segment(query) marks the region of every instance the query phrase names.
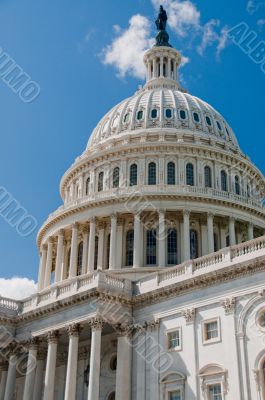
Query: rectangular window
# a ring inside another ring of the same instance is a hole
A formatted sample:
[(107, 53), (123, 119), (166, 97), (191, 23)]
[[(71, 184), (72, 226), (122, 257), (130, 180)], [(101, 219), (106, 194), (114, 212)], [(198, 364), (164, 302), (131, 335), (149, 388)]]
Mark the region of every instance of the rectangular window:
[(218, 337), (218, 325), (217, 321), (213, 321), (205, 324), (206, 336), (206, 340), (210, 340), (214, 339)]
[(169, 400), (182, 400), (181, 393), (179, 390), (178, 391), (170, 392), (169, 396)]
[(217, 384), (209, 386), (209, 400), (223, 400), (221, 386), (221, 384)]
[(180, 328), (179, 328), (175, 330), (167, 333), (168, 346), (168, 350), (180, 350), (181, 348), (181, 332)]

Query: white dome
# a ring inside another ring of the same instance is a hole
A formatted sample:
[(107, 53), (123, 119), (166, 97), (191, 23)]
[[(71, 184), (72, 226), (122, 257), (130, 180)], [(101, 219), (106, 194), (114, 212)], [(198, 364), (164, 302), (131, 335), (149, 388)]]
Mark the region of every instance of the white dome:
[(159, 78), (160, 83), (158, 88), (147, 88), (141, 89), (133, 96), (123, 101), (115, 107), (103, 117), (93, 132), (88, 143), (87, 150), (92, 147), (105, 142), (119, 137), (123, 134), (129, 134), (133, 135), (137, 130), (146, 130), (151, 131), (154, 129), (165, 128), (174, 130), (177, 134), (187, 130), (212, 137), (216, 137), (220, 140), (226, 141), (235, 146), (239, 147), (236, 138), (231, 128), (221, 114), (217, 112), (214, 108), (204, 101), (187, 93), (185, 93), (176, 88), (164, 88), (163, 81), (168, 81), (164, 78)]

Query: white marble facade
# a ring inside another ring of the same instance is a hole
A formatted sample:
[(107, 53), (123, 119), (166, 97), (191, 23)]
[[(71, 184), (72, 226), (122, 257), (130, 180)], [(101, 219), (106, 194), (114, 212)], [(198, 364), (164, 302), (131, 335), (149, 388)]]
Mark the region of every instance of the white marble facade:
[(50, 215), (39, 231), (37, 240), (40, 254), (38, 293), (22, 301), (0, 298), (0, 400), (114, 400), (244, 400), (265, 399), (265, 249), (264, 176), (242, 152), (231, 128), (222, 116), (207, 103), (187, 93), (177, 82), (177, 72), (182, 57), (174, 48), (153, 46), (143, 58), (148, 72), (146, 85), (110, 111), (98, 124), (91, 136), (87, 148), (63, 176), (60, 186), (63, 205)]

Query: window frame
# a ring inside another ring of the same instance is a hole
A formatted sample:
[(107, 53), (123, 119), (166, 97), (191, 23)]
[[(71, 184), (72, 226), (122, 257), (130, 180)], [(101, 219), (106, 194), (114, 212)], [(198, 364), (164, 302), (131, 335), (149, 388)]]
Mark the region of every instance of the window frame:
[(114, 167), (114, 168), (112, 172), (112, 188), (114, 189), (118, 189), (120, 186), (120, 170), (119, 166), (118, 166)]
[[(191, 186), (194, 187), (195, 185), (195, 168), (193, 163), (189, 161), (186, 163), (185, 172), (185, 182), (187, 186)], [(188, 183), (188, 167), (191, 166), (192, 166), (192, 183)]]
[[(137, 186), (138, 184), (138, 166), (136, 162), (133, 162), (129, 167), (129, 185), (130, 187)], [(132, 167), (136, 166), (134, 167), (136, 167), (136, 180), (134, 182), (136, 183), (131, 183), (133, 182), (132, 177)]]
[[(209, 165), (205, 165), (204, 168), (204, 184), (205, 188), (213, 188), (212, 169)], [(208, 175), (207, 177), (206, 171), (209, 171)], [(207, 179), (209, 179), (209, 182), (207, 182)]]
[[(205, 320), (203, 320), (201, 325), (202, 329), (202, 339), (203, 345), (213, 344), (216, 343), (221, 342), (221, 328), (220, 317), (215, 317)], [(213, 338), (209, 339), (207, 337), (207, 325), (217, 322), (217, 336)]]
[[(182, 351), (183, 347), (182, 346), (182, 328), (180, 327), (173, 327), (175, 328), (168, 329), (166, 332), (166, 341), (167, 351), (170, 352), (177, 352)], [(178, 346), (170, 347), (170, 340), (169, 336), (175, 333), (177, 332), (179, 337), (178, 336), (179, 344)]]
[[(164, 117), (168, 120), (172, 120), (174, 116), (174, 112), (172, 107), (166, 107), (164, 111)], [(170, 111), (171, 112), (171, 116), (169, 118), (167, 115), (167, 111)]]
[[(176, 185), (176, 165), (174, 161), (168, 161), (167, 164), (167, 185)], [(172, 183), (170, 182), (169, 175), (169, 174), (173, 171), (172, 182)], [(169, 172), (169, 167), (170, 167), (172, 166), (174, 167), (171, 172), (170, 170)]]
[[(222, 169), (220, 172), (220, 177), (221, 191), (228, 192), (228, 174), (226, 170)], [(225, 176), (225, 188), (224, 190), (223, 181), (224, 183), (223, 179)]]
[[(157, 165), (155, 161), (149, 161), (147, 165), (147, 184), (151, 186), (157, 185)], [(152, 171), (150, 169), (151, 165), (153, 168), (153, 166), (155, 167), (153, 171), (155, 172), (154, 177), (154, 181), (152, 175)]]

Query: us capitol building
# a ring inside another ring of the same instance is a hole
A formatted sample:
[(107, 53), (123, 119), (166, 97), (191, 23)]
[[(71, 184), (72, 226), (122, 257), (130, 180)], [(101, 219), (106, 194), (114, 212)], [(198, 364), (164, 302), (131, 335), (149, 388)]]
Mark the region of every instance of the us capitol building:
[(50, 215), (39, 231), (37, 239), (40, 261), (37, 293), (21, 302), (0, 297), (0, 400), (152, 400), (265, 400), (265, 216), (263, 201), (265, 193), (264, 176), (241, 150), (233, 131), (222, 115), (204, 101), (188, 93), (178, 82), (178, 71), (181, 61), (181, 54), (170, 45), (166, 27), (166, 12), (161, 8), (157, 23), (156, 44), (144, 55), (147, 83), (133, 95), (116, 106), (103, 117), (91, 135), (86, 149), (66, 172), (61, 180), (60, 189), (63, 205)]

